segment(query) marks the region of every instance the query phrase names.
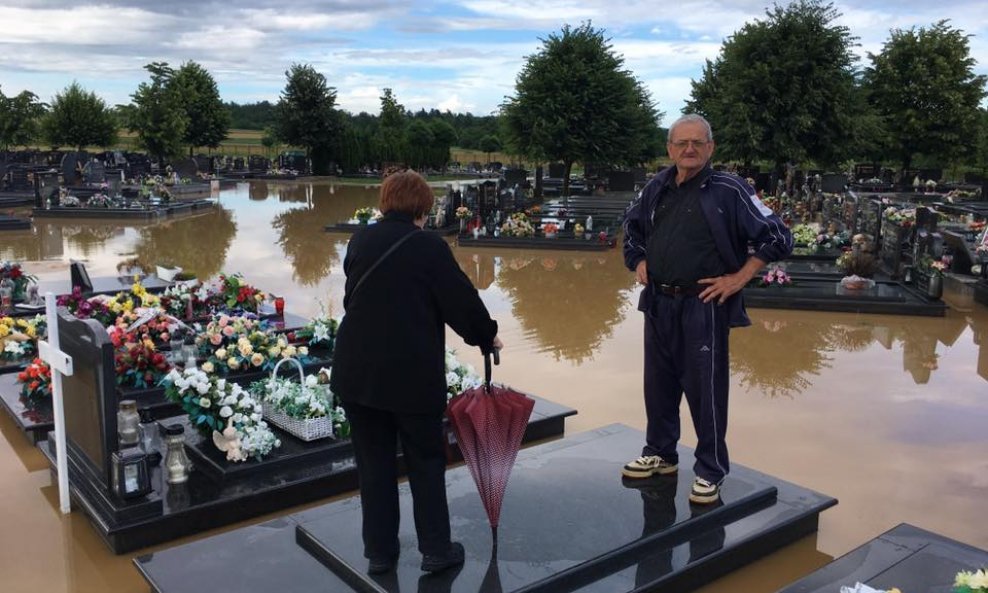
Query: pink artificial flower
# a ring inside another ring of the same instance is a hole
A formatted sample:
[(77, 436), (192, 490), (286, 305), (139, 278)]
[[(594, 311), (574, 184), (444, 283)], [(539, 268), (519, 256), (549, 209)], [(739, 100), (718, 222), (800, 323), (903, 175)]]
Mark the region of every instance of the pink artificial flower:
[(215, 346), (217, 346), (221, 344), (223, 339), (222, 335), (218, 334), (212, 334), (209, 339), (211, 344)]
[(235, 330), (232, 326), (226, 325), (228, 326), (223, 327), (222, 332), (223, 335), (228, 337), (232, 336), (235, 332)]
[(229, 322), (229, 318), (224, 315), (219, 317), (218, 323), (220, 327), (225, 327), (227, 326)]

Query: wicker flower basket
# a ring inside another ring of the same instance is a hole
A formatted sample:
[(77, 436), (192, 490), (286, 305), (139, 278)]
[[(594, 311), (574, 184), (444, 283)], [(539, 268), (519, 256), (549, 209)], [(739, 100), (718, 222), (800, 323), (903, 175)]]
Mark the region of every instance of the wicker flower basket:
[[(265, 419), (276, 426), (298, 438), (307, 442), (323, 438), (333, 437), (333, 424), (332, 417), (328, 414), (322, 417), (307, 419), (298, 419), (290, 417), (283, 412), (264, 402), (262, 406), (262, 414)], [(298, 370), (301, 385), (305, 384), (304, 370), (300, 362), (294, 358), (286, 358), (278, 362), (272, 371), (271, 378), (268, 384), (268, 390), (274, 389), (274, 382), (279, 368), (282, 363), (289, 361), (295, 364)]]

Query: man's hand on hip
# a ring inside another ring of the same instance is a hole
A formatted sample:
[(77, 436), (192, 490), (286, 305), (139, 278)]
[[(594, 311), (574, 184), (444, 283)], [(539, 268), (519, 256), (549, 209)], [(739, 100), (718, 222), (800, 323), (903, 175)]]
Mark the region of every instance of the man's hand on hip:
[(754, 276), (765, 264), (761, 259), (753, 256), (748, 259), (743, 267), (737, 272), (713, 278), (706, 278), (698, 280), (698, 284), (708, 286), (697, 296), (706, 303), (714, 299), (718, 300), (718, 304), (723, 304), (729, 297), (743, 289)]

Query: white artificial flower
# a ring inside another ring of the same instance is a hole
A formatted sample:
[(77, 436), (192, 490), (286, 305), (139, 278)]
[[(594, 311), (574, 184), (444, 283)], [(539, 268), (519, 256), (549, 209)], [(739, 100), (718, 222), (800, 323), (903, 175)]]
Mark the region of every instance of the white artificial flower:
[(211, 405), (211, 400), (208, 398), (204, 397), (199, 399), (199, 406), (203, 408), (209, 408)]
[(308, 377), (307, 375), (305, 382), (306, 386), (311, 388), (317, 386), (318, 384), (318, 380), (316, 376), (314, 375), (309, 375)]
[(219, 414), (223, 418), (228, 418), (233, 415), (233, 409), (228, 406), (223, 406), (220, 410)]

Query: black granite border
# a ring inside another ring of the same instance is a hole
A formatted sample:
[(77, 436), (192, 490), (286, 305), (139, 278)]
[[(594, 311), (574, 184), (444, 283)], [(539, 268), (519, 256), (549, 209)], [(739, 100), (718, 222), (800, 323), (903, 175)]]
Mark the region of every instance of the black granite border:
[(483, 236), (475, 238), (468, 234), (460, 234), (457, 238), (458, 245), (464, 247), (494, 247), (572, 251), (606, 251), (616, 246), (616, 239), (611, 235), (606, 242), (602, 242), (596, 238), (588, 239), (583, 239), (560, 237), (548, 239), (544, 237), (499, 237)]

